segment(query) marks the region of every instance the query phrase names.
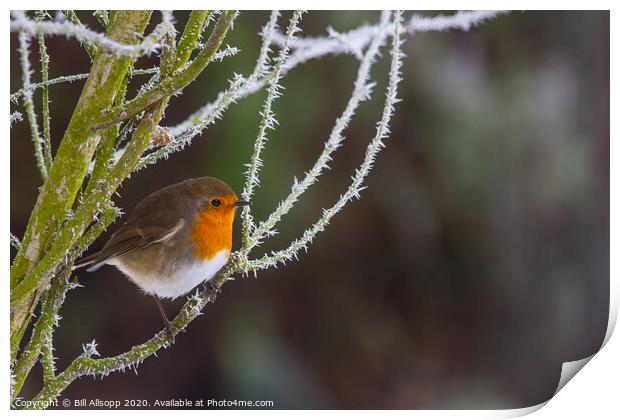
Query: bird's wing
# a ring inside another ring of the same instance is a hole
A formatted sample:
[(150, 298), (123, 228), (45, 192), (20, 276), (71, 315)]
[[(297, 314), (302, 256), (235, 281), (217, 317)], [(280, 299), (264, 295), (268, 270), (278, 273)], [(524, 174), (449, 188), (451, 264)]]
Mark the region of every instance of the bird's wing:
[(137, 227), (129, 226), (121, 229), (111, 236), (111, 237), (100, 252), (92, 255), (76, 262), (74, 267), (89, 266), (87, 271), (91, 272), (96, 270), (114, 258), (126, 254), (135, 250), (144, 248), (153, 244), (167, 241), (180, 231), (185, 226), (185, 219), (181, 218), (172, 227), (168, 226), (159, 226)]

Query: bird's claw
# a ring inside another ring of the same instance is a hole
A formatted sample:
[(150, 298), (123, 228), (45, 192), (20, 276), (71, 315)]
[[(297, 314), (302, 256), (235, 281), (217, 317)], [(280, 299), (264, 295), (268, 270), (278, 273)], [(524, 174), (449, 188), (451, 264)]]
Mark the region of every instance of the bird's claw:
[(218, 287), (214, 285), (212, 281), (208, 281), (203, 283), (203, 290), (207, 295), (210, 301), (213, 302), (215, 301), (219, 292), (219, 288)]
[(173, 332), (173, 326), (172, 322), (168, 321), (165, 325), (166, 334), (167, 338), (167, 342), (169, 346), (173, 345), (175, 342), (175, 338)]

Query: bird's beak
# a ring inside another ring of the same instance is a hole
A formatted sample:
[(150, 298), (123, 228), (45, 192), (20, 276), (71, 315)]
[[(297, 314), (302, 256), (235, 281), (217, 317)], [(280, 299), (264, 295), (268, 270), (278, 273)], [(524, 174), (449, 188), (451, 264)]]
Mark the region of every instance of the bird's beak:
[(234, 203), (234, 205), (237, 207), (243, 206), (247, 206), (251, 205), (251, 202), (249, 201), (245, 201), (239, 200)]

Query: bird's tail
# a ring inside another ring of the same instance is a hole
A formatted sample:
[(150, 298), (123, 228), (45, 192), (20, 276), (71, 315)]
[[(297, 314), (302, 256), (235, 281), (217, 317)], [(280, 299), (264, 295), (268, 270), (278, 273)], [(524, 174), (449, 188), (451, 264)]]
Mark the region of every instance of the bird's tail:
[[(73, 264), (73, 269), (76, 269), (81, 267), (88, 266), (96, 262), (99, 257), (100, 253), (101, 252), (96, 252), (75, 262), (74, 266)], [(87, 270), (90, 271), (92, 270)]]

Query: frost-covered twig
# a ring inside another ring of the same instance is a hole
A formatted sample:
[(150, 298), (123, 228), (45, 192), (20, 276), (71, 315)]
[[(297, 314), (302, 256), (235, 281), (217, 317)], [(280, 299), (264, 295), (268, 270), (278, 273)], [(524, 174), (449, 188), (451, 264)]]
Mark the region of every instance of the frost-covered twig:
[(267, 23), (261, 30), (262, 42), (258, 58), (252, 74), (249, 78), (251, 80), (255, 80), (267, 74), (268, 70), (268, 66), (267, 63), (269, 58), (270, 48), (273, 36), (276, 30), (277, 24), (277, 20), (281, 13), (277, 10), (273, 10)]
[[(80, 73), (82, 74), (77, 74), (65, 76), (61, 76), (44, 82), (32, 83), (28, 89), (22, 88), (10, 94), (10, 100), (15, 103), (27, 90), (33, 92), (44, 87), (64, 83), (71, 83), (88, 78), (89, 73)], [(159, 68), (153, 67), (154, 68), (138, 69), (133, 69), (129, 71), (130, 78), (131, 77), (139, 75), (159, 74)]]
[(20, 392), (26, 378), (39, 356), (45, 346), (45, 356), (42, 362), (44, 369), (44, 377), (46, 381), (52, 380), (54, 376), (53, 369), (54, 369), (52, 335), (53, 329), (56, 322), (58, 312), (64, 300), (67, 289), (66, 285), (70, 274), (70, 270), (68, 270), (54, 282), (49, 289), (44, 292), (41, 303), (41, 311), (35, 324), (29, 341), (23, 351), (13, 370), (14, 378), (15, 379), (13, 396), (17, 396)]
[(212, 61), (228, 31), (238, 14), (236, 11), (225, 11), (220, 16), (206, 44), (186, 68), (181, 69), (175, 64), (175, 72), (161, 81), (151, 89), (139, 95), (121, 106), (114, 107), (107, 113), (93, 122), (92, 128), (97, 130), (106, 128), (112, 125), (126, 120), (135, 116), (150, 106), (166, 97), (176, 94), (195, 79)]
[[(269, 77), (266, 73), (267, 56), (272, 42), (272, 38), (275, 34), (275, 27), (272, 23), (277, 11), (273, 11), (268, 25), (263, 28), (263, 43), (257, 64), (251, 75), (246, 78), (238, 75), (231, 82), (229, 88), (219, 93), (214, 102), (207, 104), (196, 111), (182, 122), (170, 128), (171, 135), (188, 142), (194, 137), (202, 132), (208, 125), (221, 116), (228, 106), (237, 101), (259, 91), (267, 84)], [(331, 53), (320, 48), (309, 51), (297, 52), (292, 53), (281, 67), (281, 76), (285, 75), (295, 67), (311, 59), (318, 58)]]
[(454, 29), (458, 29), (466, 31), (496, 17), (501, 14), (509, 13), (509, 11), (480, 10), (482, 11), (459, 11), (454, 14), (449, 16), (441, 15), (431, 17), (414, 14), (405, 26), (405, 30), (410, 34), (417, 32), (438, 31), (444, 31)]
[(166, 158), (171, 153), (181, 150), (190, 143), (193, 138), (198, 135), (207, 127), (222, 116), (223, 112), (233, 103), (237, 101), (243, 93), (246, 87), (265, 75), (268, 55), (279, 12), (275, 9), (271, 14), (268, 22), (262, 30), (262, 36), (263, 40), (257, 63), (251, 75), (247, 78), (237, 75), (233, 78), (228, 89), (219, 93), (217, 99), (192, 115), (181, 125), (171, 128), (170, 133), (173, 139), (169, 144), (143, 157), (134, 170), (138, 171), (162, 158)]
[(156, 26), (152, 33), (145, 37), (141, 43), (135, 45), (120, 43), (108, 38), (103, 34), (91, 30), (81, 25), (77, 25), (69, 21), (59, 22), (42, 21), (40, 22), (34, 21), (28, 18), (23, 11), (12, 11), (11, 14), (10, 28), (11, 32), (20, 32), (33, 36), (40, 33), (47, 35), (63, 35), (67, 37), (72, 37), (81, 42), (92, 44), (108, 52), (119, 55), (126, 56), (137, 57), (155, 52), (161, 47), (160, 41), (165, 34), (174, 29), (169, 22), (163, 22)]
[[(41, 99), (42, 105), (43, 142), (43, 155), (46, 167), (48, 171), (52, 164), (51, 145), (50, 119), (49, 102), (49, 93), (48, 86), (44, 85)], [(41, 68), (42, 83), (47, 83), (49, 78), (49, 56), (46, 48), (44, 35), (40, 33), (38, 37), (39, 51), (39, 57)], [(46, 13), (43, 11), (37, 11), (36, 13), (37, 19), (42, 20), (46, 17)]]
[(324, 210), (322, 215), (314, 225), (305, 231), (300, 238), (292, 242), (290, 246), (283, 250), (273, 252), (256, 260), (249, 260), (247, 266), (248, 270), (258, 270), (275, 266), (279, 263), (297, 258), (297, 253), (308, 246), (319, 232), (323, 231), (334, 215), (341, 211), (347, 203), (355, 198), (359, 198), (359, 194), (363, 188), (363, 183), (373, 166), (376, 156), (384, 147), (383, 140), (389, 136), (389, 123), (394, 111), (394, 106), (398, 101), (396, 96), (398, 83), (401, 79), (400, 71), (404, 55), (401, 49), (401, 28), (402, 12), (396, 12), (394, 18), (390, 73), (385, 103), (381, 119), (377, 125), (376, 135), (368, 145), (363, 162), (356, 171), (351, 184), (334, 205), (328, 209)]
[[(114, 372), (123, 372), (128, 369), (134, 369), (147, 358), (168, 345), (168, 339), (165, 331), (161, 331), (144, 343), (134, 346), (128, 351), (113, 357), (93, 358), (94, 354), (89, 355), (83, 354), (77, 358), (62, 372), (46, 384), (40, 392), (31, 401), (40, 403), (54, 399), (72, 382), (79, 377), (87, 375), (98, 375), (102, 377)], [(206, 304), (215, 300), (214, 291), (207, 288), (202, 290), (197, 290), (195, 294), (189, 297), (178, 315), (173, 321), (173, 333), (176, 334), (181, 331), (201, 313)], [(217, 273), (214, 283), (218, 288), (238, 270), (230, 262)]]
[(161, 10), (160, 12), (162, 16), (162, 21), (165, 22), (169, 23), (174, 26), (175, 20), (174, 15), (172, 10)]
[(108, 11), (104, 10), (94, 10), (93, 14), (101, 26), (105, 29), (107, 29), (109, 22), (109, 15)]
[[(218, 94), (215, 101), (207, 104), (196, 111), (185, 120), (178, 124), (170, 128), (170, 134), (187, 142), (188, 142), (210, 124), (205, 124), (206, 121), (211, 122), (220, 117), (223, 112), (233, 103), (252, 94), (259, 92), (268, 82), (268, 76), (258, 77), (253, 77), (258, 73), (254, 72), (247, 79), (237, 75), (231, 83), (229, 88), (223, 91)], [(332, 44), (326, 45), (318, 44), (309, 48), (299, 49), (293, 52), (282, 67), (281, 71), (282, 77), (298, 66), (310, 60), (319, 58), (329, 55), (345, 54), (350, 53), (349, 49), (338, 44), (336, 49)], [(225, 98), (235, 98), (231, 101), (224, 101)]]
[(20, 62), (22, 74), (22, 85), (24, 90), (23, 99), (27, 117), (31, 132), (31, 137), (34, 145), (36, 164), (44, 181), (47, 177), (47, 166), (43, 155), (38, 125), (32, 96), (32, 92), (29, 88), (31, 83), (30, 78), (32, 72), (29, 59), (29, 53), (30, 41), (26, 33), (18, 33), (19, 44)]
[[(467, 31), (473, 27), (479, 25), (500, 15), (511, 11), (459, 11), (451, 15), (423, 16), (415, 13), (403, 26), (403, 32), (413, 34), (417, 32), (440, 31), (455, 29)], [(314, 49), (319, 47), (327, 50), (331, 50), (333, 54), (348, 53), (354, 53), (368, 44), (373, 36), (380, 34), (384, 36), (392, 32), (393, 28), (389, 26), (381, 30), (378, 25), (364, 25), (345, 33), (340, 33), (336, 36), (318, 37), (299, 37), (291, 46), (295, 49)], [(276, 33), (273, 40), (281, 45), (284, 38), (282, 34)]]
[(225, 59), (226, 58), (231, 57), (239, 53), (239, 49), (235, 47), (231, 47), (227, 45), (223, 50), (219, 51), (214, 55), (213, 60), (214, 61), (221, 61)]
[[(94, 149), (97, 145), (99, 139), (89, 130), (88, 121), (104, 109), (110, 106), (129, 67), (129, 59), (111, 54), (97, 54), (91, 66), (91, 74), (100, 74), (106, 77), (90, 77), (85, 84), (79, 101), (65, 130), (54, 158), (54, 163), (48, 177), (40, 190), (23, 237), (21, 249), (15, 257), (11, 266), (11, 360), (15, 359), (21, 340), (32, 315), (32, 304), (36, 305), (42, 292), (51, 281), (52, 273), (40, 273), (34, 284), (25, 278), (43, 258), (48, 258), (47, 247), (56, 235), (73, 207)], [(120, 39), (126, 39), (144, 31), (150, 16), (150, 11), (131, 11), (123, 10), (115, 12), (115, 17), (109, 28), (110, 33), (118, 34)], [(62, 253), (52, 258), (61, 258), (66, 254), (67, 246)], [(78, 237), (80, 232), (74, 232)], [(129, 36), (122, 36), (123, 32)]]
[(99, 237), (116, 218), (121, 214), (120, 210), (112, 206), (107, 206), (101, 213), (99, 220), (91, 226), (85, 234), (81, 236), (71, 252), (67, 253), (64, 271), (54, 280), (49, 288), (44, 293), (41, 303), (41, 312), (35, 325), (30, 339), (15, 366), (14, 373), (15, 382), (14, 387), (14, 396), (18, 395), (27, 376), (38, 357), (41, 353), (41, 362), (43, 369), (45, 383), (53, 381), (55, 377), (55, 371), (53, 351), (53, 331), (58, 325), (59, 318), (58, 313), (64, 301), (67, 291), (75, 287), (76, 283), (70, 283), (71, 269), (74, 260)]
[[(291, 45), (294, 50), (283, 67), (282, 74), (286, 75), (289, 71), (310, 60), (316, 59), (329, 55), (354, 54), (366, 47), (378, 32), (383, 37), (387, 37), (393, 29), (391, 25), (381, 30), (379, 25), (363, 25), (353, 30), (345, 33), (339, 33), (337, 38), (327, 37), (298, 37)], [(250, 83), (237, 83), (226, 90), (218, 94), (215, 101), (200, 108), (184, 121), (170, 128), (171, 135), (177, 137), (183, 135), (183, 141), (188, 144), (193, 137), (201, 132), (193, 129), (201, 122), (206, 120), (213, 121), (213, 113), (216, 108), (221, 113), (226, 110), (228, 106), (222, 106), (221, 98), (235, 96), (235, 101), (248, 96), (261, 90), (266, 85), (266, 78), (260, 78)], [(406, 24), (408, 34), (424, 30), (442, 31), (452, 29), (463, 29), (472, 27), (508, 11), (476, 11), (474, 12), (459, 12), (450, 16), (423, 17), (416, 15)], [(285, 37), (276, 31), (273, 35), (274, 43), (281, 45)]]
[[(69, 21), (78, 26), (87, 30), (88, 30), (81, 22), (74, 10), (64, 10), (65, 15), (69, 20)], [(81, 42), (84, 48), (92, 61), (93, 57), (94, 58), (97, 52), (97, 47), (95, 44), (88, 42)], [(44, 38), (45, 35), (43, 33), (39, 33), (39, 39)]]
[[(262, 165), (261, 154), (267, 140), (266, 134), (269, 129), (273, 130), (277, 123), (272, 108), (274, 100), (281, 95), (279, 82), (281, 77), (281, 69), (290, 51), (289, 42), (294, 39), (295, 34), (300, 30), (298, 24), (302, 16), (303, 11), (295, 11), (290, 20), (286, 33), (286, 38), (275, 62), (269, 78), (267, 94), (263, 107), (260, 113), (261, 119), (259, 126), (259, 131), (254, 143), (253, 152), (247, 165), (246, 178), (244, 189), (241, 195), (243, 199), (249, 202), (252, 198), (255, 189), (259, 184), (259, 172)], [(242, 219), (242, 238), (245, 248), (248, 245), (250, 232), (253, 227), (252, 217), (249, 206), (244, 207), (241, 217)]]
[(11, 246), (12, 246), (17, 250), (19, 250), (21, 246), (21, 242), (20, 241), (16, 236), (11, 233), (10, 236), (10, 240)]
[(23, 116), (20, 112), (16, 111), (10, 114), (10, 125), (11, 129), (12, 127), (15, 122), (21, 121), (23, 120)]
[(88, 77), (88, 73), (84, 73), (82, 74), (78, 74), (66, 76), (62, 76), (57, 78), (51, 79), (46, 82), (42, 82), (30, 84), (27, 88), (23, 87), (10, 95), (10, 100), (13, 102), (17, 102), (18, 98), (24, 95), (29, 92), (32, 93), (36, 90), (41, 89), (41, 88), (67, 82), (70, 83), (77, 81), (86, 79)]
[[(371, 43), (366, 52), (362, 57), (355, 82), (353, 91), (343, 113), (337, 119), (328, 139), (325, 143), (321, 154), (313, 166), (305, 175), (302, 181), (294, 180), (290, 193), (265, 220), (261, 222), (251, 236), (250, 241), (246, 246), (249, 250), (260, 243), (263, 238), (275, 234), (272, 229), (281, 218), (290, 211), (299, 198), (309, 187), (313, 185), (331, 160), (331, 155), (341, 144), (344, 139), (343, 132), (349, 124), (359, 105), (363, 101), (370, 99), (371, 94), (374, 84), (369, 82), (371, 67), (379, 53), (379, 48), (385, 39), (377, 35)], [(384, 28), (389, 21), (389, 13), (385, 11), (382, 15), (380, 27)]]

